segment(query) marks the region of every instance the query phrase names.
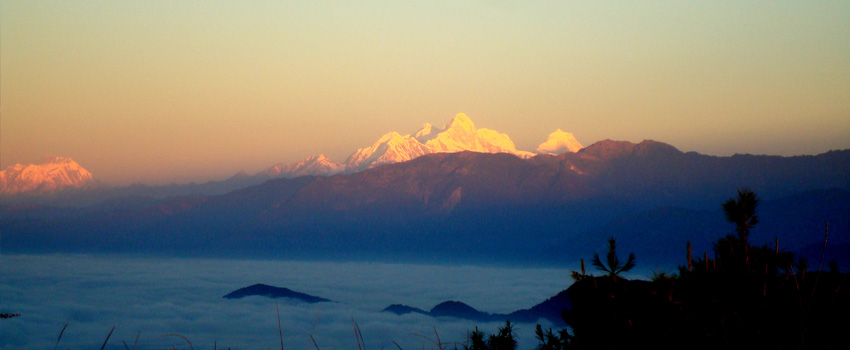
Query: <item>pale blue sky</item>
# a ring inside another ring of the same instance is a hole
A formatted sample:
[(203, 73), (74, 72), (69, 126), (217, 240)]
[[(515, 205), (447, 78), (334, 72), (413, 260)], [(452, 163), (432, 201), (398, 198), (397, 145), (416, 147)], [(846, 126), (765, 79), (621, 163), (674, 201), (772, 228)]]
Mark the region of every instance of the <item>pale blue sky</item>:
[(387, 131), (414, 132), (427, 121), (440, 127), (456, 113), (465, 112), (478, 126), (508, 133), (520, 149), (532, 150), (557, 128), (571, 132), (585, 145), (607, 138), (637, 142), (647, 138), (667, 142), (683, 150), (718, 155), (741, 153), (796, 155), (850, 148), (850, 1), (819, 2), (659, 1), (650, 2), (496, 1), (359, 2), (275, 1), (5, 1), (0, 6), (0, 164), (37, 163), (46, 155), (71, 156), (99, 178), (112, 184), (202, 181), (227, 177), (242, 169), (253, 173), (278, 162), (293, 162), (322, 152), (338, 162), (357, 148), (367, 146)]

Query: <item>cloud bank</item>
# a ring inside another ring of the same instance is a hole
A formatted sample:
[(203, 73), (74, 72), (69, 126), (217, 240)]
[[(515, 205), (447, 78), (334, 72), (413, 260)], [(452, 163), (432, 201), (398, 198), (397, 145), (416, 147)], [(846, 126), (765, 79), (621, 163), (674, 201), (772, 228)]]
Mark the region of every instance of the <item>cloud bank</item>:
[[(196, 259), (172, 259), (132, 257), (18, 255), (1, 257), (0, 312), (18, 312), (22, 317), (4, 320), (0, 332), (0, 349), (43, 349), (53, 347), (64, 324), (69, 323), (59, 345), (69, 349), (98, 348), (115, 325), (107, 349), (124, 349), (122, 341), (131, 346), (139, 333), (138, 349), (189, 348), (182, 338), (162, 335), (178, 334), (189, 339), (196, 348), (278, 348), (280, 344), (275, 303), (279, 303), (284, 345), (288, 349), (314, 349), (310, 334), (321, 349), (349, 349), (356, 346), (352, 322), (358, 323), (368, 349), (394, 348), (393, 341), (405, 348), (431, 347), (437, 332), (442, 342), (466, 342), (467, 332), (475, 328), (494, 333), (499, 324), (409, 314), (400, 316), (379, 311), (390, 304), (401, 303), (427, 309), (444, 300), (460, 300), (486, 312), (506, 312), (529, 307), (569, 286), (569, 270), (367, 263), (349, 263)], [(255, 297), (232, 300), (221, 298), (228, 292), (258, 282), (279, 286), (331, 299), (337, 302), (310, 304), (282, 299)], [(534, 346), (533, 324), (521, 324), (516, 327), (522, 349)]]

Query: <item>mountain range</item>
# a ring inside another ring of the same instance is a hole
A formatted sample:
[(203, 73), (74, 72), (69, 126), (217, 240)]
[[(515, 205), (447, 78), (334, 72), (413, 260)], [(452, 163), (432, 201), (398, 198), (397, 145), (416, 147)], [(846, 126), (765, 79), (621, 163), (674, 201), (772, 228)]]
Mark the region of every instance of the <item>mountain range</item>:
[(429, 311), (401, 304), (392, 304), (381, 311), (401, 315), (413, 313), (434, 317), (451, 317), (483, 322), (501, 322), (507, 320), (514, 322), (536, 323), (541, 319), (546, 319), (556, 325), (565, 326), (562, 316), (563, 312), (572, 308), (572, 302), (570, 297), (571, 289), (566, 289), (540, 303), (535, 305), (530, 308), (517, 310), (507, 314), (491, 313), (478, 310), (464, 302), (456, 301), (444, 301), (432, 307)]
[(824, 223), (829, 222), (829, 258), (849, 263), (850, 233), (850, 150), (832, 151), (820, 155), (788, 157), (743, 155), (718, 157), (682, 152), (668, 144), (649, 140), (638, 143), (605, 140), (574, 152), (525, 158), (515, 154), (468, 152), (427, 154), (405, 162), (386, 164), (354, 173), (275, 179), (221, 194), (180, 196), (163, 199), (138, 198), (81, 209), (70, 213), (45, 206), (5, 207), (0, 218), (0, 242), (6, 252), (140, 252), (163, 254), (328, 259), (400, 259), (431, 262), (472, 261), (573, 264), (603, 250), (607, 238), (614, 235), (623, 251), (634, 251), (643, 267), (667, 266), (679, 261), (687, 242), (693, 242), (695, 254), (711, 251), (711, 242), (735, 230), (724, 218), (719, 205), (742, 187), (752, 188), (763, 200), (759, 210), (760, 224), (751, 232), (752, 243), (773, 243), (777, 237), (784, 249), (806, 253), (819, 258), (824, 236)]
[[(341, 173), (350, 174), (383, 165), (408, 161), (427, 154), (469, 151), (485, 153), (508, 153), (523, 158), (534, 157), (535, 153), (517, 150), (509, 136), (490, 129), (477, 128), (468, 116), (460, 112), (441, 128), (437, 129), (427, 123), (413, 135), (390, 132), (382, 136), (371, 146), (357, 149), (342, 163), (335, 162), (323, 155), (312, 156), (292, 164), (279, 163), (253, 175), (241, 172), (224, 181), (212, 181), (200, 184), (191, 183), (182, 185), (150, 186), (137, 184), (120, 188), (107, 188), (103, 186), (92, 186), (93, 176), (70, 158), (52, 158), (39, 165), (28, 165), (16, 164), (0, 172), (0, 194), (7, 195), (3, 202), (19, 204), (23, 201), (15, 195), (25, 195), (23, 202), (31, 203), (62, 202), (66, 205), (81, 204), (92, 204), (111, 198), (133, 196), (150, 196), (160, 198), (178, 195), (207, 194), (221, 194), (276, 178), (291, 178), (310, 175), (325, 176)], [(578, 151), (583, 147), (571, 133), (564, 132), (559, 129), (537, 148), (539, 154), (555, 154)], [(84, 193), (60, 193), (69, 188), (85, 188), (89, 190)]]
[[(515, 155), (521, 158), (532, 158), (536, 153), (518, 150), (508, 135), (489, 129), (477, 128), (467, 115), (459, 113), (441, 128), (437, 129), (427, 122), (414, 134), (401, 135), (397, 132), (390, 132), (380, 137), (373, 145), (356, 150), (342, 163), (337, 163), (322, 155), (310, 157), (300, 162), (288, 165), (280, 163), (258, 174), (269, 178), (284, 177), (294, 177), (308, 175), (331, 175), (339, 173), (352, 173), (370, 169), (383, 164), (391, 164), (409, 161), (424, 155), (436, 153), (453, 153), (465, 151), (484, 153), (506, 153)], [(556, 154), (568, 152), (576, 152), (583, 147), (572, 134), (558, 130), (536, 149), (539, 154)]]

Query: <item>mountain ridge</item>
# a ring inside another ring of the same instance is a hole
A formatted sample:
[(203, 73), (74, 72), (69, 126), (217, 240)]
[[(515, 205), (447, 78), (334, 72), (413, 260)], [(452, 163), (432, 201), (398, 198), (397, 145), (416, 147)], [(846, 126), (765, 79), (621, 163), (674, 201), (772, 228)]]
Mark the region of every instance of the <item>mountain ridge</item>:
[[(477, 128), (470, 118), (465, 113), (458, 113), (441, 128), (436, 129), (429, 123), (425, 123), (416, 133), (403, 135), (395, 131), (386, 133), (370, 146), (357, 149), (340, 164), (327, 159), (327, 165), (321, 169), (312, 168), (309, 172), (301, 171), (304, 163), (316, 157), (310, 157), (303, 161), (289, 165), (279, 164), (259, 173), (278, 177), (293, 177), (303, 175), (333, 175), (339, 173), (354, 173), (385, 164), (405, 162), (427, 154), (440, 153), (453, 153), (467, 151), (486, 153), (508, 153), (523, 158), (532, 158), (536, 153), (518, 150), (508, 135), (487, 128)], [(583, 147), (572, 134), (559, 130), (549, 135), (549, 139), (538, 147), (540, 154), (558, 154), (566, 152), (575, 152)]]
[[(678, 151), (672, 146), (655, 141), (631, 142), (601, 141), (578, 152), (523, 159), (511, 154), (466, 152), (429, 154), (404, 163), (386, 164), (357, 173), (275, 179), (224, 194), (167, 199), (145, 206), (125, 205), (125, 210), (102, 211), (50, 217), (5, 210), (0, 218), (0, 242), (7, 251), (154, 252), (188, 254), (227, 254), (243, 256), (274, 256), (346, 259), (436, 259), (440, 261), (473, 261), (572, 262), (577, 254), (601, 250), (594, 246), (613, 234), (627, 247), (634, 244), (640, 260), (653, 265), (654, 252), (681, 249), (687, 240), (697, 242), (727, 231), (718, 206), (741, 186), (751, 187), (765, 200), (764, 227), (795, 227), (793, 236), (783, 236), (783, 242), (806, 247), (822, 237), (822, 226), (808, 223), (830, 221), (830, 243), (844, 244), (842, 232), (850, 232), (850, 150), (828, 152), (820, 155), (792, 157), (754, 156), (716, 157)], [(806, 225), (795, 225), (794, 206), (795, 202), (808, 203)], [(805, 196), (778, 207), (771, 200), (801, 193)], [(641, 247), (657, 231), (661, 242)], [(684, 210), (656, 210), (670, 207)]]
[(331, 300), (324, 298), (300, 292), (294, 291), (288, 288), (280, 287), (257, 283), (252, 285), (235, 290), (223, 296), (226, 299), (239, 299), (251, 296), (259, 296), (271, 298), (284, 298), (302, 301), (308, 303), (331, 302)]
[(537, 322), (541, 319), (545, 319), (556, 325), (562, 326), (566, 325), (561, 315), (572, 307), (570, 296), (572, 289), (568, 288), (527, 309), (521, 309), (505, 314), (481, 311), (461, 301), (450, 300), (439, 303), (428, 311), (402, 304), (393, 304), (383, 309), (382, 312), (388, 312), (400, 316), (413, 313), (436, 317), (451, 317), (482, 322), (501, 322), (507, 320), (514, 322), (533, 323)]
[(7, 194), (15, 194), (31, 192), (48, 193), (60, 191), (66, 188), (80, 188), (90, 185), (95, 181), (93, 175), (72, 159), (63, 157), (52, 157), (39, 164), (16, 164), (8, 167), (0, 172), (0, 193)]
[[(277, 163), (252, 175), (242, 171), (225, 180), (200, 183), (176, 184), (157, 186), (138, 184), (117, 188), (106, 188), (102, 186), (93, 194), (99, 198), (109, 198), (145, 195), (155, 197), (165, 197), (172, 195), (221, 194), (276, 178), (292, 178), (302, 176), (327, 176), (343, 173), (347, 174), (359, 172), (385, 164), (405, 162), (427, 154), (469, 151), (487, 153), (508, 153), (523, 158), (532, 158), (536, 153), (518, 150), (508, 135), (490, 129), (478, 128), (465, 113), (457, 113), (441, 128), (435, 128), (427, 122), (413, 136), (392, 131), (381, 136), (372, 145), (355, 150), (340, 164), (321, 154), (309, 157), (294, 163)], [(86, 170), (68, 158), (57, 157), (40, 165), (14, 165), (0, 172), (0, 193), (17, 197), (21, 194), (31, 195), (27, 198), (11, 198), (11, 202), (19, 204), (41, 204), (57, 200), (68, 201), (63, 205), (92, 204), (92, 201), (80, 201), (78, 196), (46, 198), (34, 198), (39, 196), (56, 194), (67, 188), (90, 188), (94, 178)], [(547, 154), (575, 151), (582, 146), (569, 134), (570, 141), (562, 137), (557, 140), (552, 139), (554, 135), (567, 135), (558, 129), (547, 143), (557, 143), (554, 149), (547, 149)], [(67, 159), (72, 165), (57, 173), (55, 169)], [(9, 203), (8, 198), (3, 198), (4, 203)], [(566, 149), (561, 144), (570, 144)]]

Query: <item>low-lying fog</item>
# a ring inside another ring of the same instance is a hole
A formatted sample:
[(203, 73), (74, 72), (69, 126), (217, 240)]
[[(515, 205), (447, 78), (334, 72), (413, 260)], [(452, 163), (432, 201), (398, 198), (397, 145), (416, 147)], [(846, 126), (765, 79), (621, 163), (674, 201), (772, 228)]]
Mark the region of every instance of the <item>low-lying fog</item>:
[[(275, 302), (279, 304), (285, 349), (316, 349), (310, 338), (312, 334), (320, 349), (351, 349), (357, 347), (352, 320), (359, 324), (367, 349), (395, 348), (394, 341), (405, 349), (434, 348), (435, 328), (443, 343), (465, 342), (468, 332), (476, 326), (488, 333), (495, 332), (500, 323), (485, 323), (447, 318), (438, 319), (414, 314), (400, 316), (380, 311), (391, 304), (400, 303), (428, 310), (437, 303), (448, 300), (462, 301), (482, 311), (504, 313), (532, 306), (568, 287), (571, 282), (570, 269), (510, 268), (371, 263), (355, 263), (118, 257), (70, 255), (12, 255), (0, 259), (0, 313), (21, 313), (20, 317), (0, 320), (0, 348), (5, 349), (46, 349), (54, 347), (64, 324), (68, 323), (58, 348), (83, 349), (100, 348), (113, 325), (115, 329), (107, 345), (107, 349), (124, 349), (123, 341), (131, 347), (140, 332), (137, 349), (189, 348), (181, 337), (163, 335), (178, 334), (189, 339), (196, 349), (226, 348), (255, 349), (280, 348)], [(256, 297), (229, 300), (221, 297), (231, 291), (256, 283), (264, 283), (330, 299), (336, 302), (311, 304), (293, 300)], [(516, 324), (521, 349), (534, 348), (533, 324)], [(543, 327), (550, 327), (549, 322), (541, 321)]]

